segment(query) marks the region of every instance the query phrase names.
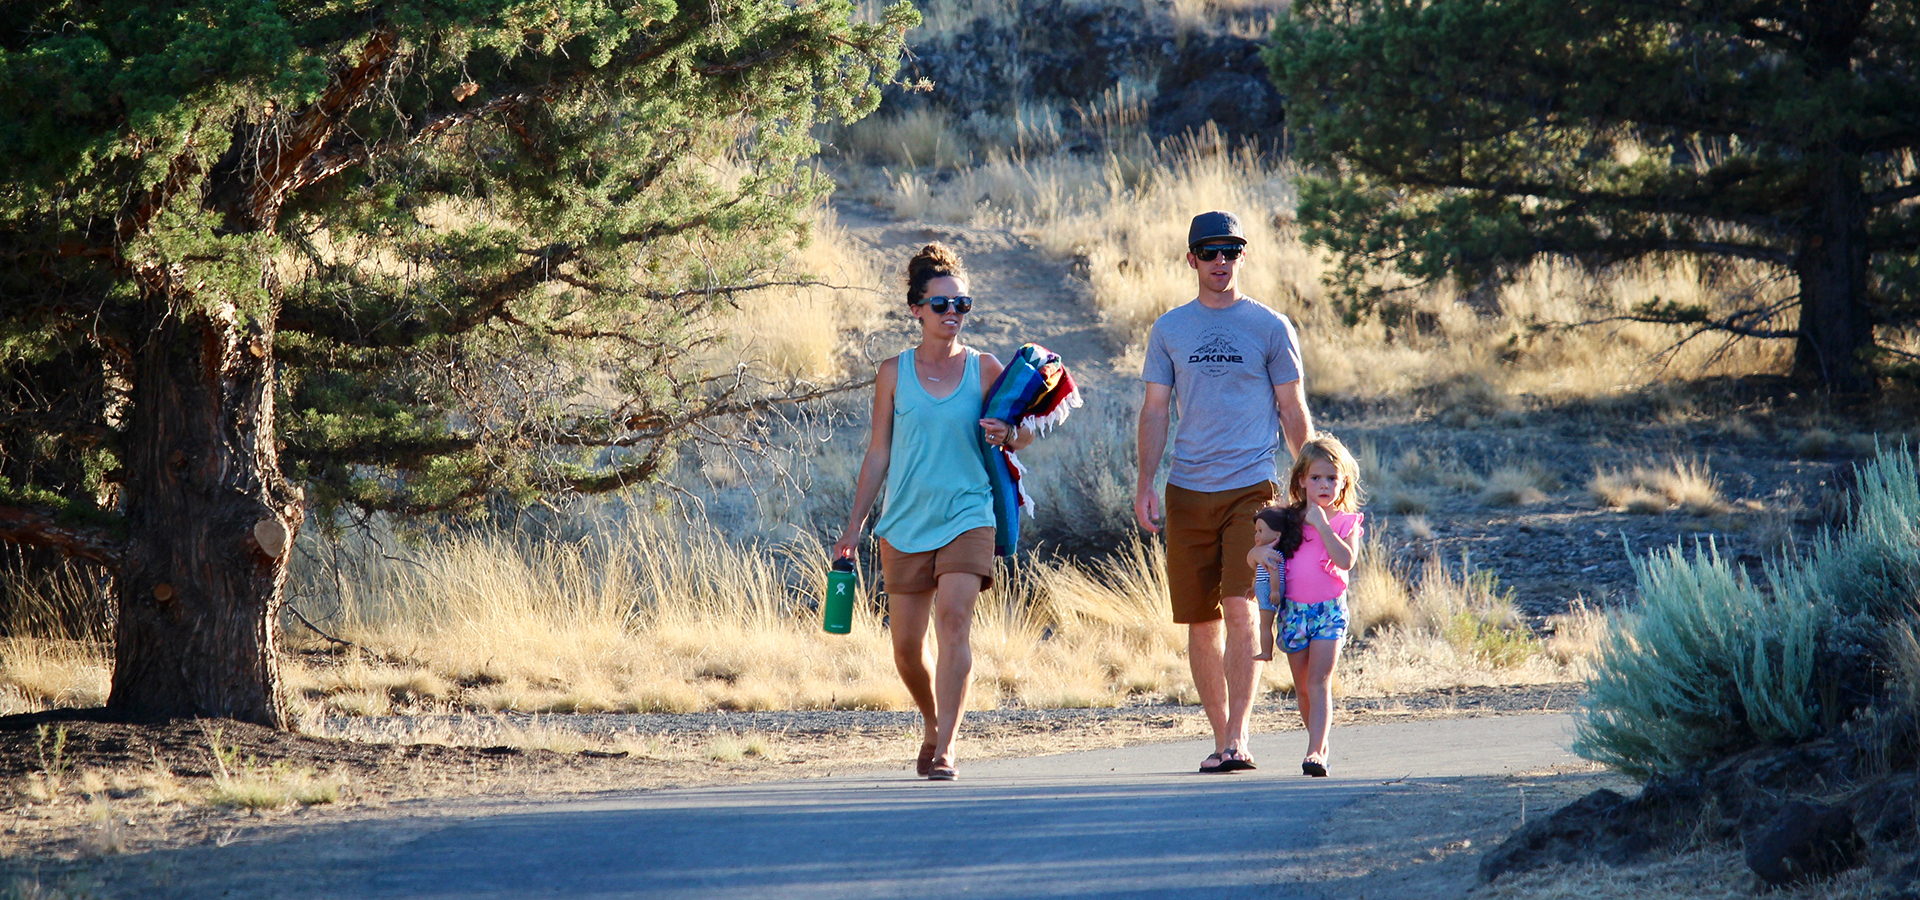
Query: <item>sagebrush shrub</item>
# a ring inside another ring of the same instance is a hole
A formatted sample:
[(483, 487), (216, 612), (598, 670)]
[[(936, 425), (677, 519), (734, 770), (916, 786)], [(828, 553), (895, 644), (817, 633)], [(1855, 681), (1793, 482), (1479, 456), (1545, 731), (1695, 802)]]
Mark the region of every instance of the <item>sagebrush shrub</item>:
[(1796, 742), (1830, 731), (1885, 695), (1889, 684), (1905, 675), (1904, 657), (1887, 635), (1909, 633), (1920, 610), (1920, 483), (1913, 454), (1905, 447), (1884, 450), (1857, 474), (1854, 517), (1842, 531), (1823, 535), (1806, 555), (1769, 567), (1764, 588), (1728, 563), (1711, 544), (1690, 556), (1677, 546), (1634, 563), (1643, 605), (1603, 642), (1591, 674), (1574, 745), (1575, 752), (1639, 777), (1691, 766), (1763, 744)]

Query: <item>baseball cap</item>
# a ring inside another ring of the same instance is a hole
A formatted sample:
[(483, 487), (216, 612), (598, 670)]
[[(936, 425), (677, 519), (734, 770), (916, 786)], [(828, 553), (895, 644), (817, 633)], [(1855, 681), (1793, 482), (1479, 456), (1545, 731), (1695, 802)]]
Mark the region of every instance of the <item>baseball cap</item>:
[(1243, 244), (1247, 243), (1245, 236), (1238, 219), (1233, 213), (1224, 211), (1208, 211), (1195, 216), (1190, 224), (1188, 246), (1192, 247), (1206, 241), (1223, 239), (1237, 241)]

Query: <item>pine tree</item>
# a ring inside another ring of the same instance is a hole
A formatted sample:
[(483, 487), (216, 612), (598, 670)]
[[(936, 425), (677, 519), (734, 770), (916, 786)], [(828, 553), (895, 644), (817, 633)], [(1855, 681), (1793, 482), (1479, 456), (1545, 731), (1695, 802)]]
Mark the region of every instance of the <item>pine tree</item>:
[(1633, 317), (1762, 338), (1793, 339), (1795, 375), (1842, 392), (1872, 392), (1893, 350), (1876, 345), (1876, 328), (1911, 327), (1920, 317), (1920, 227), (1912, 201), (1920, 195), (1913, 151), (1920, 143), (1920, 3), (1883, 0), (1676, 0), (1672, 2), (1567, 2), (1563, 0), (1305, 0), (1276, 29), (1270, 60), (1305, 160), (1330, 174), (1303, 185), (1300, 219), (1310, 240), (1334, 251), (1355, 313), (1381, 303), (1381, 292), (1364, 287), (1363, 269), (1384, 264), (1421, 280), (1498, 278), (1545, 254), (1593, 264), (1677, 257), (1749, 261), (1798, 286), (1785, 304), (1755, 303), (1727, 314), (1652, 300)]
[(825, 183), (803, 163), (816, 122), (855, 119), (874, 109), (917, 14), (904, 2), (863, 24), (845, 0), (472, 0), (349, 4), (248, 0), (165, 2), (9, 3), (0, 57), (0, 423), (0, 540), (59, 549), (113, 571), (118, 611), (110, 708), (130, 716), (213, 715), (282, 726), (274, 635), (291, 544), (310, 511), (455, 512), (547, 491), (606, 491), (652, 479), (689, 433), (819, 389), (758, 383), (743, 372), (708, 372), (699, 361), (715, 310), (761, 282)]

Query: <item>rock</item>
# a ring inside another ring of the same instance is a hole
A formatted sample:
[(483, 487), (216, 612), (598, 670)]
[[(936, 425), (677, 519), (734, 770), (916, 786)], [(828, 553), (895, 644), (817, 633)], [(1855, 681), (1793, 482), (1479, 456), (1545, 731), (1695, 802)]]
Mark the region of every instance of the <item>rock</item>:
[(1636, 814), (1633, 801), (1612, 790), (1602, 788), (1560, 809), (1550, 816), (1534, 820), (1517, 830), (1498, 846), (1483, 856), (1480, 867), (1482, 881), (1491, 881), (1509, 872), (1522, 872), (1558, 863), (1566, 863), (1589, 858), (1598, 852), (1621, 861), (1642, 856), (1659, 843), (1649, 831), (1632, 827)]
[(1796, 882), (1829, 877), (1858, 865), (1864, 847), (1849, 810), (1802, 800), (1795, 800), (1784, 804), (1768, 825), (1747, 839), (1746, 861), (1751, 869), (1770, 886), (1778, 887)]
[(1157, 99), (1150, 110), (1149, 127), (1154, 134), (1163, 137), (1201, 129), (1211, 120), (1227, 138), (1277, 138), (1284, 119), (1284, 99), (1270, 82), (1270, 74), (1262, 55), (1263, 43), (1229, 35), (1190, 35), (1177, 58), (1159, 72)]
[(1218, 71), (1169, 92), (1163, 92), (1152, 108), (1148, 125), (1155, 134), (1164, 136), (1202, 130), (1210, 120), (1225, 137), (1251, 138), (1274, 137), (1285, 116), (1280, 96), (1265, 77), (1229, 71)]
[(1481, 859), (1480, 878), (1488, 882), (1504, 874), (1531, 870), (1553, 864), (1593, 859), (1613, 865), (1631, 864), (1655, 853), (1673, 849), (1696, 834), (1701, 824), (1714, 821), (1714, 799), (1696, 776), (1654, 777), (1635, 799), (1607, 789), (1594, 792), (1546, 817), (1527, 823)]
[[(1920, 773), (1907, 772), (1890, 776), (1857, 792), (1850, 806), (1858, 832), (1865, 838), (1876, 843), (1911, 847), (1920, 841)], [(1920, 858), (1910, 865), (1916, 869), (1913, 879), (1916, 889), (1920, 889)]]
[[(1160, 138), (1200, 129), (1213, 120), (1224, 137), (1277, 140), (1284, 117), (1283, 98), (1271, 84), (1259, 40), (1202, 31), (1180, 33), (1163, 4), (1149, 4), (1147, 11), (1064, 0), (1039, 0), (1018, 6), (1018, 15), (1004, 18), (978, 17), (962, 28), (915, 44), (901, 75), (902, 82), (930, 81), (931, 91), (914, 93), (897, 84), (887, 87), (883, 103), (891, 110), (931, 107), (946, 111), (958, 123), (981, 113), (1006, 114), (1014, 98), (1051, 101), (1063, 111), (1092, 104), (1106, 90), (1122, 83), (1150, 86), (1146, 93), (1156, 95), (1147, 112), (1147, 130)], [(1073, 114), (1067, 112), (1064, 124), (1074, 128)]]

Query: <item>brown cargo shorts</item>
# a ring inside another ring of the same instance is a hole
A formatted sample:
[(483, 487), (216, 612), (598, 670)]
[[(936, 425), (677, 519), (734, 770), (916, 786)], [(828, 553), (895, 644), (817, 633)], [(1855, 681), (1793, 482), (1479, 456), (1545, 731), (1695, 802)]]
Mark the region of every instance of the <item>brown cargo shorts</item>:
[(941, 575), (956, 572), (980, 575), (982, 579), (981, 590), (987, 591), (993, 585), (995, 528), (983, 526), (963, 532), (943, 547), (923, 552), (908, 553), (897, 550), (882, 537), (880, 541), (881, 566), (887, 592), (905, 594), (934, 592)]
[(1253, 545), (1254, 514), (1277, 497), (1278, 486), (1270, 480), (1248, 487), (1215, 492), (1198, 492), (1168, 484), (1165, 499), (1167, 567), (1174, 623), (1189, 624), (1218, 620), (1222, 617), (1221, 597), (1251, 597), (1254, 574), (1245, 559)]

